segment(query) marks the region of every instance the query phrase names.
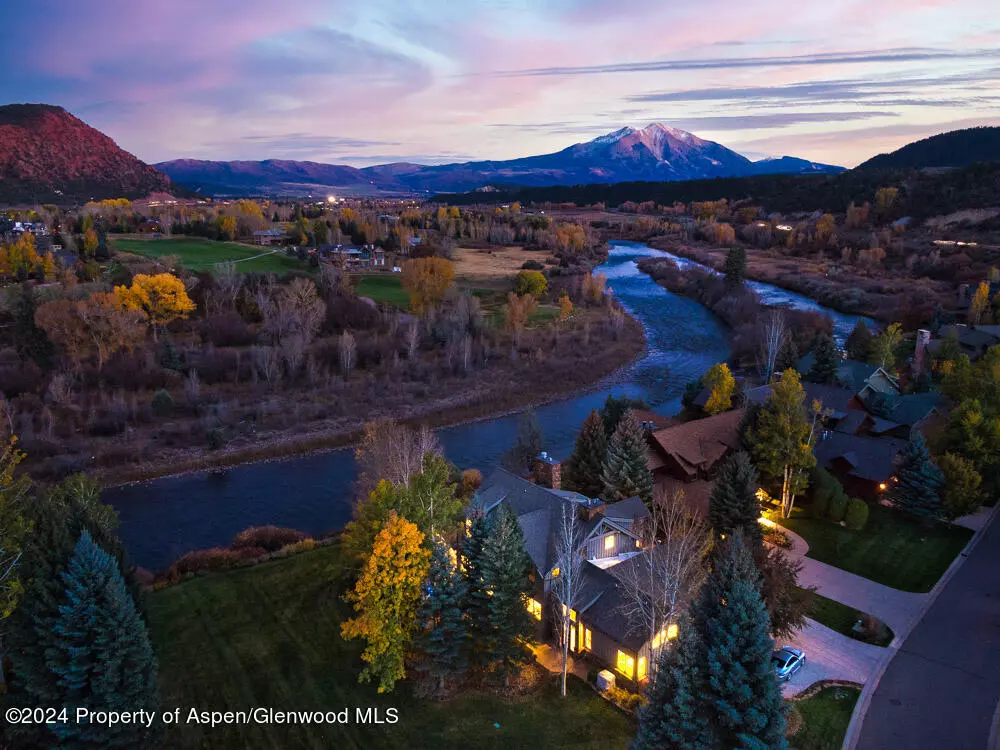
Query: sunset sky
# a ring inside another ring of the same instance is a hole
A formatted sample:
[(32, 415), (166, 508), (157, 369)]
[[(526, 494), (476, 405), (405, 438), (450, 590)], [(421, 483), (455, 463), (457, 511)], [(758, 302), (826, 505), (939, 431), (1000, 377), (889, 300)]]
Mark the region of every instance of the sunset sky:
[(994, 0), (702, 0), (682, 3), (665, 0), (457, 0), (339, 2), (312, 0), (169, 0), (165, 2), (51, 0), (7, 1), (0, 33), (0, 101), (60, 104), (148, 162), (184, 157), (215, 159), (306, 159), (359, 165), (404, 160), (428, 163), (487, 158), (499, 159), (553, 151), (622, 127), (658, 121), (697, 133), (753, 157), (786, 154), (849, 166), (923, 136), (976, 124), (1000, 124), (1000, 21)]

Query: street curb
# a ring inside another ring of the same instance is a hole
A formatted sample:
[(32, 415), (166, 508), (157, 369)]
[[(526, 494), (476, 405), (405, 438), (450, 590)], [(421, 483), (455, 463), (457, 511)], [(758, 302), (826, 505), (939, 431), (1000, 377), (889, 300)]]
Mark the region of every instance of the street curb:
[[(897, 635), (887, 649), (887, 653), (878, 664), (871, 678), (866, 682), (852, 714), (851, 720), (845, 734), (842, 750), (855, 750), (873, 695), (891, 660), (902, 647), (906, 639), (936, 600), (940, 593), (975, 548), (1000, 511), (1000, 502), (991, 511), (989, 517), (980, 529), (976, 531), (965, 547), (956, 557), (929, 593), (922, 605), (909, 622), (903, 636)], [(993, 729), (997, 730), (995, 718)], [(995, 731), (993, 739), (997, 740)], [(1000, 706), (997, 714), (1000, 716)], [(994, 746), (987, 746), (992, 750)]]

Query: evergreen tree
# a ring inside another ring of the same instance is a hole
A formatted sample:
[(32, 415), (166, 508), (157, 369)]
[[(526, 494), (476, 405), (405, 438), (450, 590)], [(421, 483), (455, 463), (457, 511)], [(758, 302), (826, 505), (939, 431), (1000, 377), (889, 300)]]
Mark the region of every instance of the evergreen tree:
[(499, 666), (502, 672), (505, 686), (509, 686), (512, 669), (526, 661), (529, 653), (527, 645), (533, 634), (533, 623), (524, 601), (531, 591), (529, 576), (531, 563), (525, 551), (523, 533), (517, 520), (507, 505), (502, 503), (493, 511), (489, 525), (489, 535), (483, 550), (482, 585), (489, 594), (487, 600), (487, 621), (489, 630), (486, 641), (486, 651), (489, 662)]
[(746, 267), (746, 250), (742, 247), (731, 247), (727, 254), (725, 265), (725, 280), (727, 285), (731, 287), (736, 287), (742, 285), (745, 279)]
[(756, 493), (760, 486), (757, 472), (748, 453), (742, 451), (732, 455), (722, 466), (711, 493), (709, 508), (709, 520), (718, 538), (741, 530), (748, 545), (755, 550), (762, 545), (762, 534), (759, 521), (761, 509)]
[(800, 357), (797, 344), (792, 336), (786, 336), (784, 342), (781, 347), (775, 362), (775, 372), (783, 372), (788, 369), (797, 369)]
[(160, 364), (163, 368), (175, 371), (180, 371), (182, 367), (182, 363), (180, 358), (169, 337), (164, 335), (162, 351), (160, 357)]
[(854, 328), (845, 341), (845, 347), (848, 359), (864, 362), (867, 362), (873, 353), (874, 341), (872, 334), (863, 320), (858, 320)]
[(489, 537), (489, 520), (481, 513), (474, 513), (467, 523), (467, 534), (462, 547), (462, 571), (465, 582), (465, 594), (463, 607), (468, 621), (469, 650), (473, 661), (480, 664), (485, 662), (490, 631), (489, 624), (489, 597), (484, 581), (484, 556), (486, 544)]
[(633, 409), (645, 409), (647, 405), (643, 400), (624, 396), (616, 397), (609, 395), (600, 411), (600, 415), (604, 423), (606, 437), (610, 440), (622, 418)]
[(647, 706), (642, 711), (634, 750), (726, 750), (740, 748), (785, 750), (783, 703), (780, 689), (769, 660), (775, 644), (769, 634), (770, 622), (760, 594), (760, 575), (739, 531), (725, 539), (714, 558), (712, 569), (686, 619), (681, 624), (676, 648), (663, 653)]
[(422, 629), (418, 632), (415, 645), (426, 658), (426, 672), (437, 681), (438, 691), (443, 693), (447, 679), (463, 674), (467, 667), (467, 630), (464, 618), (463, 605), (467, 590), (465, 579), (450, 558), (447, 547), (440, 541), (435, 543), (431, 559), (425, 594), (418, 612), (417, 620)]
[(701, 657), (695, 661), (700, 677), (696, 696), (714, 740), (712, 746), (720, 748), (785, 748), (783, 702), (779, 686), (771, 665), (774, 643), (770, 636), (771, 624), (760, 594), (760, 575), (741, 534), (737, 533), (727, 539), (714, 559), (713, 567), (691, 611), (692, 626), (697, 630)]
[(840, 360), (839, 353), (832, 338), (827, 333), (820, 333), (817, 337), (813, 349), (815, 361), (807, 377), (814, 382), (830, 385), (836, 382)]
[[(116, 561), (95, 543), (88, 532), (83, 531), (65, 571), (59, 577), (63, 589), (56, 609), (51, 616), (35, 622), (35, 638), (45, 646), (43, 670), (24, 673), (19, 655), (13, 654), (18, 702), (37, 707), (83, 707), (93, 710), (154, 710), (158, 707), (156, 661), (145, 626), (128, 591)], [(140, 723), (125, 723), (109, 726), (93, 723), (78, 723), (72, 721), (37, 727), (37, 740), (47, 745), (66, 748), (119, 747), (144, 747), (151, 744), (150, 730)]]
[(679, 636), (674, 648), (662, 648), (652, 684), (647, 696), (647, 703), (638, 713), (639, 724), (632, 750), (712, 750), (711, 731), (706, 722), (706, 717), (698, 702), (700, 679), (697, 662), (701, 651), (698, 634), (686, 616), (679, 624)]
[(647, 447), (645, 435), (640, 425), (629, 411), (620, 421), (609, 443), (606, 457), (602, 468), (603, 498), (611, 503), (638, 495), (648, 506), (652, 501), (652, 476), (647, 465)]
[(602, 472), (603, 464), (607, 449), (607, 437), (605, 433), (603, 421), (596, 410), (592, 410), (585, 421), (577, 437), (573, 453), (566, 462), (566, 488), (579, 492), (589, 497), (599, 497), (603, 492)]
[(533, 409), (529, 409), (519, 416), (517, 426), (517, 435), (514, 445), (501, 458), (502, 465), (511, 472), (520, 474), (531, 469), (534, 461), (542, 450), (542, 434), (537, 418)]
[(37, 309), (37, 298), (33, 286), (26, 282), (18, 287), (13, 307), (14, 327), (14, 341), (16, 350), (22, 357), (26, 357), (34, 361), (39, 367), (46, 368), (50, 367), (54, 351), (54, 347), (44, 331), (35, 324), (35, 313)]
[(923, 437), (917, 432), (907, 445), (901, 455), (901, 460), (895, 475), (897, 481), (893, 483), (887, 493), (888, 499), (898, 508), (921, 518), (928, 519), (936, 519), (941, 517), (943, 513), (941, 494), (944, 487), (944, 476), (940, 469), (933, 463)]

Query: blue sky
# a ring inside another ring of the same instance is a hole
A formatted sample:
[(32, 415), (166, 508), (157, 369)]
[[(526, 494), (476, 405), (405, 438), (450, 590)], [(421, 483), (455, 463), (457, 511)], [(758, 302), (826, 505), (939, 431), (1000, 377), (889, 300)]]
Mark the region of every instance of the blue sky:
[(247, 159), (284, 158), (362, 164), (402, 160), (429, 162), (512, 157), (551, 151), (622, 127), (656, 121), (687, 129), (754, 157), (787, 154), (851, 166), (875, 154), (934, 133), (975, 124), (1000, 124), (1000, 15), (988, 0), (783, 0), (672, 2), (661, 0), (452, 0), (337, 2), (314, 0), (173, 0), (169, 2), (38, 0), (5, 7), (0, 43), (0, 101), (61, 104), (148, 162), (174, 158)]

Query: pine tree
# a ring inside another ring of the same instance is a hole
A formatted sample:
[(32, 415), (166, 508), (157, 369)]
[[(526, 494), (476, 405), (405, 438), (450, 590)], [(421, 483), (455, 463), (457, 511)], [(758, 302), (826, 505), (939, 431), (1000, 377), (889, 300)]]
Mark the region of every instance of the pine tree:
[(54, 352), (54, 347), (44, 331), (35, 324), (35, 314), (37, 307), (37, 298), (33, 286), (26, 282), (21, 284), (17, 291), (13, 309), (14, 325), (14, 339), (15, 347), (19, 354), (32, 360), (40, 367), (47, 368), (51, 363)]
[(501, 461), (502, 465), (511, 472), (520, 473), (530, 470), (534, 461), (541, 451), (543, 438), (534, 410), (530, 409), (519, 416), (517, 426), (518, 430), (514, 445), (502, 456)]
[(757, 472), (748, 453), (742, 451), (732, 455), (721, 467), (710, 497), (709, 512), (709, 520), (717, 536), (728, 535), (741, 530), (747, 543), (753, 549), (757, 549), (762, 543), (762, 534), (759, 521), (760, 513), (760, 501), (755, 494), (760, 486)]
[(468, 645), (472, 660), (476, 663), (483, 664), (487, 657), (489, 633), (489, 596), (483, 579), (485, 562), (484, 557), (486, 544), (489, 537), (489, 519), (481, 513), (476, 513), (467, 521), (467, 534), (462, 547), (462, 571), (465, 582), (465, 594), (463, 607), (468, 621)]
[(533, 623), (524, 601), (531, 591), (529, 576), (530, 561), (524, 549), (524, 537), (518, 521), (506, 504), (500, 504), (490, 517), (489, 534), (484, 548), (482, 573), (484, 590), (490, 592), (487, 603), (487, 619), (489, 630), (486, 643), (488, 660), (501, 668), (505, 686), (509, 686), (511, 671), (529, 658), (527, 644), (533, 634)]
[(797, 369), (800, 357), (798, 348), (793, 336), (786, 336), (783, 344), (780, 349), (775, 362), (775, 372), (783, 372), (788, 369)]
[(838, 373), (840, 357), (833, 339), (827, 333), (820, 333), (817, 337), (813, 349), (814, 363), (808, 375), (809, 379), (815, 382), (829, 385), (835, 383)]
[(602, 468), (603, 498), (611, 503), (638, 495), (648, 506), (652, 501), (652, 476), (647, 465), (647, 448), (646, 439), (642, 429), (630, 411), (619, 423), (609, 443), (606, 457)]
[(845, 341), (845, 347), (848, 358), (852, 360), (863, 362), (867, 362), (873, 353), (874, 341), (873, 336), (864, 321), (859, 319), (854, 328)]
[(739, 286), (743, 284), (745, 278), (746, 268), (746, 252), (744, 248), (740, 247), (731, 247), (727, 254), (725, 265), (725, 280), (727, 285), (731, 287)]
[(447, 679), (462, 675), (467, 667), (467, 631), (463, 610), (467, 587), (464, 578), (451, 559), (447, 547), (440, 541), (434, 544), (425, 594), (418, 612), (417, 620), (421, 628), (415, 640), (415, 646), (426, 658), (426, 672), (437, 681), (438, 692), (444, 692)]
[[(60, 577), (63, 592), (53, 617), (35, 623), (37, 640), (45, 644), (45, 671), (26, 681), (14, 658), (21, 699), (36, 707), (85, 707), (91, 710), (154, 710), (158, 707), (156, 661), (145, 626), (128, 591), (115, 559), (95, 544), (89, 533), (84, 530), (67, 567)], [(144, 747), (151, 743), (150, 731), (141, 723), (123, 723), (108, 727), (100, 724), (70, 722), (49, 725), (56, 746), (67, 748), (111, 747)]]
[(603, 421), (596, 410), (592, 410), (585, 421), (577, 437), (573, 453), (567, 461), (566, 488), (576, 491), (589, 497), (599, 497), (603, 491), (602, 472), (603, 464), (607, 449), (607, 439)]
[(631, 409), (646, 409), (645, 401), (625, 396), (616, 397), (609, 395), (606, 399), (599, 413), (604, 423), (606, 437), (610, 440), (618, 426), (619, 422)]
[(689, 619), (684, 617), (679, 624), (679, 637), (673, 648), (662, 648), (651, 688), (647, 696), (647, 704), (638, 712), (639, 724), (632, 750), (711, 750), (711, 729), (707, 726), (705, 713), (699, 709), (698, 694), (700, 679), (697, 663), (701, 650), (697, 631), (692, 627)]
[(770, 622), (760, 594), (760, 575), (741, 534), (737, 533), (727, 539), (714, 559), (714, 565), (691, 611), (692, 626), (698, 633), (700, 657), (694, 661), (699, 674), (697, 698), (711, 734), (715, 735), (712, 746), (722, 748), (785, 748), (783, 702), (779, 686), (771, 665), (774, 643), (770, 636)]
[(926, 519), (936, 519), (941, 517), (943, 513), (941, 494), (944, 487), (944, 475), (932, 461), (924, 439), (919, 433), (915, 433), (902, 453), (899, 467), (894, 475), (897, 481), (892, 484), (887, 494), (888, 499), (898, 508), (918, 517)]

